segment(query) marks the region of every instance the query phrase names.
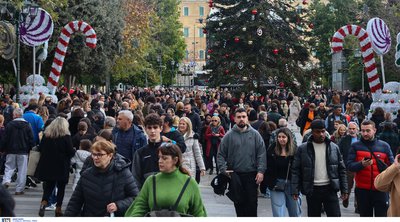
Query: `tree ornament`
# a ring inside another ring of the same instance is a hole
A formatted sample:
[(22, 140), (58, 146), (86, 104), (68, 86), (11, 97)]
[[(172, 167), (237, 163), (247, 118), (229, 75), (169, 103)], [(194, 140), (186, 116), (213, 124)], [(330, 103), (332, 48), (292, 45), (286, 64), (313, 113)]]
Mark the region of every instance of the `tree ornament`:
[(391, 99), (390, 102), (391, 103), (393, 104), (395, 101), (394, 99)]
[(308, 3), (307, 0), (303, 0), (302, 4), (305, 5), (309, 4)]
[(252, 39), (251, 41), (250, 39), (248, 42), (249, 45), (252, 45), (253, 43)]
[(309, 26), (310, 29), (313, 29), (314, 28), (314, 24), (312, 23), (310, 23)]
[(203, 34), (207, 34), (207, 29), (205, 28), (203, 28)]
[(397, 114), (397, 112), (395, 111), (392, 113), (395, 117)]
[(229, 54), (225, 54), (225, 58), (229, 58)]
[(396, 94), (399, 94), (399, 91), (395, 91)]
[(254, 9), (251, 11), (252, 15), (256, 15), (258, 13), (257, 9)]
[(257, 34), (258, 36), (262, 36), (263, 35), (263, 31), (261, 27), (260, 26), (257, 30)]
[(225, 71), (226, 76), (228, 73), (229, 75), (229, 70), (227, 68)]
[(273, 51), (274, 55), (278, 55), (279, 51), (278, 49), (274, 49)]
[(224, 24), (221, 22), (219, 22), (219, 26), (222, 26)]
[(235, 43), (239, 43), (240, 41), (241, 40), (237, 37), (235, 37), (234, 40)]
[(286, 22), (290, 22), (290, 18), (287, 17), (285, 20)]
[(389, 101), (388, 100), (384, 100), (384, 102), (386, 105)]
[(214, 53), (213, 52), (213, 50), (212, 49), (208, 49), (208, 54)]
[(223, 48), (226, 48), (227, 42), (225, 39), (224, 42)]
[(254, 64), (250, 66), (254, 69), (256, 68), (256, 65), (255, 66)]
[(243, 27), (242, 30), (244, 32), (248, 29), (245, 27)]
[(371, 109), (370, 108), (369, 113), (373, 113), (373, 110)]
[(238, 64), (238, 68), (241, 70), (242, 70), (244, 66), (243, 62), (239, 62)]

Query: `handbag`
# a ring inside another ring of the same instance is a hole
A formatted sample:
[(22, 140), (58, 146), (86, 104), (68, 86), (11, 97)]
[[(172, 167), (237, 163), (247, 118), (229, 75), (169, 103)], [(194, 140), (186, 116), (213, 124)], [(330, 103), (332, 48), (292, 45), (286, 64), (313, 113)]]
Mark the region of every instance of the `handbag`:
[(273, 188), (273, 191), (284, 192), (285, 190), (285, 188), (287, 184), (289, 172), (291, 164), (289, 161), (289, 163), (287, 173), (287, 175), (285, 181), (279, 180), (278, 180)]
[(154, 174), (152, 178), (153, 180), (153, 199), (154, 205), (152, 210), (145, 215), (145, 217), (193, 217), (190, 215), (181, 213), (177, 211), (176, 210), (185, 190), (188, 185), (190, 181), (191, 177), (189, 176), (184, 185), (175, 203), (172, 207), (170, 207), (167, 209), (160, 209), (157, 204), (156, 199), (156, 179)]
[(35, 146), (29, 153), (28, 166), (27, 171), (27, 175), (30, 176), (34, 176), (36, 170), (40, 157), (40, 153)]

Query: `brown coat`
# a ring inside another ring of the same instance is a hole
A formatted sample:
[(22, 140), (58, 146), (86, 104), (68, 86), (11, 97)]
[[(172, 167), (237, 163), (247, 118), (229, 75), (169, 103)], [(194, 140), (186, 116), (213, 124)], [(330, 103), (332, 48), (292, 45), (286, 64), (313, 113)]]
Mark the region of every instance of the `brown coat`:
[(390, 201), (391, 201), (387, 214), (387, 216), (392, 217), (399, 217), (400, 215), (400, 167), (395, 165), (396, 164), (393, 164), (375, 178), (374, 184), (377, 189), (383, 192), (390, 192)]

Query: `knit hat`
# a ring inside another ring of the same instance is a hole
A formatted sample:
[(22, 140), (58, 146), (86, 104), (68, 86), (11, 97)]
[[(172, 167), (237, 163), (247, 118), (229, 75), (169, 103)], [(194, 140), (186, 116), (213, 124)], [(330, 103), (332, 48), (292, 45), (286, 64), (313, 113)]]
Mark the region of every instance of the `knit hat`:
[(323, 120), (319, 119), (316, 119), (312, 121), (311, 125), (311, 129), (325, 129), (325, 122)]

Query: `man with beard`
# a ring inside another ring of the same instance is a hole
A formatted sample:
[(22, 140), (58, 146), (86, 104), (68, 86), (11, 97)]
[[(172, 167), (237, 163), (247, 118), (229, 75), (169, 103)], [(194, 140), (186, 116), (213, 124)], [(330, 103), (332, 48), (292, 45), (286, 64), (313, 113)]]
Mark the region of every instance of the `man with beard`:
[[(246, 110), (242, 108), (235, 109), (235, 118), (234, 118), (236, 125), (225, 135), (220, 144), (220, 148), (217, 157), (217, 163), (221, 173), (225, 174), (232, 178), (230, 186), (231, 187), (235, 177), (235, 186), (240, 186), (240, 188), (236, 189), (234, 205), (238, 217), (257, 217), (257, 190), (258, 186), (263, 180), (266, 167), (266, 151), (263, 139), (259, 133), (249, 125)], [(231, 196), (228, 195), (232, 200)]]

